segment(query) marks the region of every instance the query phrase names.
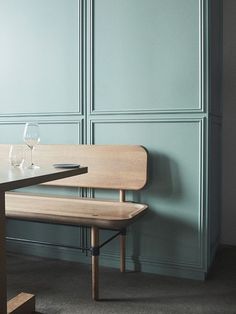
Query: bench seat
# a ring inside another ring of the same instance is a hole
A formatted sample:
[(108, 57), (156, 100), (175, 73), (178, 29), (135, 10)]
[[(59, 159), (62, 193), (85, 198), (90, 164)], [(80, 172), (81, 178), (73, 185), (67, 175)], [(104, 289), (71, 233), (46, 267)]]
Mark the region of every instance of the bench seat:
[(129, 202), (124, 202), (100, 200), (85, 198), (56, 196), (54, 195), (40, 195), (11, 192), (6, 194), (6, 217), (13, 219), (45, 222), (50, 223), (74, 225), (78, 225), (95, 226), (106, 229), (112, 229), (117, 230), (125, 228), (137, 218), (144, 214), (147, 207), (146, 205)]

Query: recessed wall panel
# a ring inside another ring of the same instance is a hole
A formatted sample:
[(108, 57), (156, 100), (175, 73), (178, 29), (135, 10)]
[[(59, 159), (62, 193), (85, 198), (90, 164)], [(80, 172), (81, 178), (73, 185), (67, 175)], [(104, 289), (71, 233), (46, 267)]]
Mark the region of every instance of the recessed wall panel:
[[(81, 122), (65, 122), (55, 121), (53, 122), (45, 122), (39, 123), (40, 129), (40, 142), (43, 144), (48, 144), (52, 143), (53, 144), (75, 144), (80, 143), (82, 134), (81, 127)], [(19, 143), (17, 144), (23, 143), (23, 135), (25, 123), (17, 123), (11, 122), (13, 123), (0, 123), (0, 143), (4, 144), (14, 144)]]
[(82, 130), (81, 129), (81, 122), (72, 122), (68, 123), (62, 122), (56, 122), (52, 123), (42, 123), (40, 127), (41, 131), (41, 143), (44, 144), (76, 144), (81, 143)]
[(202, 215), (200, 182), (202, 175), (202, 161), (201, 122), (192, 120), (188, 121), (182, 120), (164, 121), (160, 120), (154, 121), (97, 121), (92, 122), (93, 135), (91, 139), (94, 144), (137, 144), (145, 146), (149, 153), (149, 166), (148, 183), (144, 190), (133, 194), (135, 201), (149, 204), (149, 211), (139, 222), (132, 227), (132, 231), (129, 235), (129, 254), (148, 261), (163, 261), (178, 264), (183, 263), (197, 267), (201, 266), (201, 251), (202, 247), (200, 234), (202, 229), (201, 220)]
[(199, 94), (201, 93), (199, 82), (201, 63), (201, 12), (200, 5), (202, 0), (151, 0), (147, 1), (141, 0), (102, 0), (98, 1), (91, 1), (93, 17), (92, 37), (93, 41), (92, 62), (94, 77), (91, 94), (92, 109), (93, 113), (108, 112), (169, 111), (200, 110), (202, 105)]
[(80, 19), (79, 0), (33, 0), (24, 0), (18, 1), (16, 0), (0, 1), (0, 98), (1, 114), (19, 114), (61, 112), (77, 112), (79, 109), (79, 55), (79, 27)]

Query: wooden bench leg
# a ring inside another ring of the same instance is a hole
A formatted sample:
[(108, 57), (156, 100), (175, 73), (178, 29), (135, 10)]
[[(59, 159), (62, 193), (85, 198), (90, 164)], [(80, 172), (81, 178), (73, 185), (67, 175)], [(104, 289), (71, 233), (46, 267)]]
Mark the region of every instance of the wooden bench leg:
[(98, 227), (92, 226), (91, 229), (91, 239), (92, 259), (92, 296), (93, 300), (98, 300), (99, 298), (99, 231)]
[(121, 272), (125, 272), (125, 265), (126, 249), (126, 229), (124, 229), (121, 231), (120, 238), (120, 270)]

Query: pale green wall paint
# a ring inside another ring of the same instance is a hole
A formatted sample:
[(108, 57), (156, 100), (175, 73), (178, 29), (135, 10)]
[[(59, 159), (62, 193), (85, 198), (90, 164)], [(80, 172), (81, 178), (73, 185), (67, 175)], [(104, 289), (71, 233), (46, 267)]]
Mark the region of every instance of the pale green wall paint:
[[(79, 121), (70, 122), (62, 121), (56, 121), (48, 122), (38, 119), (37, 121), (40, 125), (40, 132), (41, 142), (45, 144), (50, 143), (58, 144), (61, 143), (69, 143), (74, 144), (79, 143), (79, 139), (82, 137), (81, 130), (81, 122)], [(17, 122), (1, 123), (0, 121), (0, 143), (23, 143), (24, 122)]]
[[(219, 231), (212, 222), (210, 230), (207, 196), (208, 108), (207, 93), (207, 48), (206, 44), (207, 26), (202, 24), (203, 20), (207, 22), (207, 1), (195, 0), (97, 0), (93, 1), (39, 0), (11, 0), (0, 3), (0, 44), (8, 43), (0, 53), (0, 105), (1, 109), (0, 124), (0, 142), (22, 142), (23, 123), (30, 120), (38, 121), (41, 126), (41, 143), (123, 143), (140, 144), (148, 148), (150, 154), (149, 163), (149, 183), (143, 191), (135, 193), (129, 192), (128, 199), (145, 202), (150, 205), (150, 212), (128, 230), (127, 266), (131, 269), (195, 278), (203, 278), (210, 260), (210, 248)], [(79, 229), (35, 223), (8, 221), (8, 235), (62, 244), (79, 245)], [(16, 251), (51, 257), (90, 262), (80, 252), (67, 248), (42, 246), (11, 241), (8, 248)], [(118, 243), (114, 242), (102, 251), (101, 261), (105, 265), (119, 266)], [(81, 193), (76, 189), (57, 189), (49, 188), (50, 192), (75, 195)], [(95, 196), (118, 197), (112, 193), (94, 191)], [(84, 25), (81, 29), (82, 6)], [(48, 190), (44, 187), (39, 189), (40, 193)], [(110, 232), (104, 232), (100, 237), (104, 237)], [(39, 190), (32, 186), (31, 191)], [(92, 196), (93, 191), (87, 191)]]
[(1, 42), (0, 57), (0, 103), (4, 108), (1, 113), (21, 113), (77, 111), (78, 105), (78, 8), (77, 0), (45, 0), (35, 1), (23, 0), (19, 1), (13, 0), (1, 1), (0, 6), (0, 38)]
[[(201, 154), (202, 144), (199, 136), (201, 129), (201, 121), (188, 121), (180, 120), (166, 121), (158, 120), (151, 122), (150, 121), (130, 122), (114, 121), (94, 122), (94, 144), (101, 144), (110, 143), (119, 144), (144, 143), (150, 154), (149, 162), (150, 166), (149, 177), (149, 183), (143, 191), (137, 193), (136, 197), (141, 202), (149, 204), (150, 208), (149, 212), (143, 220), (139, 223), (139, 227), (135, 234), (139, 233), (139, 242), (140, 240), (139, 252), (140, 256), (153, 259), (173, 261), (178, 264), (184, 262), (198, 267), (201, 263), (201, 245), (199, 237), (199, 233), (202, 227), (200, 224), (202, 210), (200, 202), (201, 164)], [(131, 246), (129, 252), (133, 252)], [(153, 137), (155, 133), (155, 144)]]
[(102, 0), (94, 2), (94, 111), (102, 111), (155, 110), (168, 110), (199, 109), (200, 105), (199, 92), (199, 69), (200, 65), (199, 50), (200, 30), (199, 19), (199, 3), (195, 0), (151, 0), (147, 2), (142, 0), (121, 0), (117, 1)]

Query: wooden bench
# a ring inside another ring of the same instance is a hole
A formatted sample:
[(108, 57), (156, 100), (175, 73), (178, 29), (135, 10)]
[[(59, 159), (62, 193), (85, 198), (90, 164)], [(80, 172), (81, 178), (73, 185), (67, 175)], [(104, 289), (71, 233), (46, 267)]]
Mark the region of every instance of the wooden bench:
[[(68, 196), (46, 195), (39, 195), (27, 193), (10, 192), (6, 194), (6, 216), (11, 219), (34, 221), (67, 225), (80, 226), (87, 226), (91, 227), (91, 244), (89, 248), (83, 248), (91, 251), (92, 259), (92, 296), (94, 300), (99, 300), (99, 293), (98, 289), (99, 285), (98, 275), (99, 259), (99, 252), (101, 247), (112, 239), (118, 234), (120, 238), (120, 268), (121, 272), (125, 272), (125, 243), (126, 229), (128, 225), (144, 214), (147, 209), (147, 205), (130, 202), (125, 201), (125, 190), (139, 190), (143, 188), (146, 183), (147, 177), (147, 152), (142, 146), (122, 145), (39, 145), (34, 152), (34, 162), (43, 168), (43, 164), (54, 163), (77, 163), (88, 168), (88, 173), (78, 176), (46, 183), (48, 185), (58, 186), (117, 190), (119, 193), (119, 197), (117, 201), (109, 200), (102, 200), (91, 198), (84, 198)], [(99, 243), (99, 228), (111, 230), (117, 230), (117, 234), (113, 237), (104, 243)], [(0, 145), (1, 152), (0, 157), (6, 156), (9, 149), (9, 145)]]

